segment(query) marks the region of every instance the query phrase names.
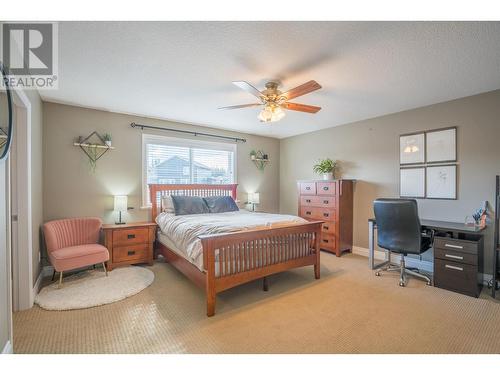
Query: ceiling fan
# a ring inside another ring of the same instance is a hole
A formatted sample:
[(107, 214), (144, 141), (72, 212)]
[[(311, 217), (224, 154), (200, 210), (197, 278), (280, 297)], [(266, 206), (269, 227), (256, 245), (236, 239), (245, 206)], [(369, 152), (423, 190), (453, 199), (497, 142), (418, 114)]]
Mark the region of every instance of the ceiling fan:
[(233, 84), (258, 98), (260, 103), (245, 104), (219, 108), (219, 109), (228, 110), (236, 109), (259, 106), (263, 106), (262, 110), (257, 117), (262, 122), (273, 122), (278, 121), (285, 116), (284, 109), (310, 113), (315, 113), (319, 111), (321, 107), (289, 102), (290, 100), (322, 88), (316, 81), (312, 80), (283, 93), (278, 88), (278, 83), (271, 81), (265, 84), (266, 90), (260, 91), (246, 81), (234, 81)]

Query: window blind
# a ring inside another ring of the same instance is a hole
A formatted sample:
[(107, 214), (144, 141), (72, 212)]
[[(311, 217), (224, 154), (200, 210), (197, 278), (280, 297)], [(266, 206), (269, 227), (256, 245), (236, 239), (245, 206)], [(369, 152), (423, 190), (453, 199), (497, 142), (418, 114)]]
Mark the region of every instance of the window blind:
[(145, 205), (149, 205), (150, 201), (148, 184), (229, 184), (235, 182), (235, 158), (236, 144), (195, 141), (157, 136), (143, 135), (143, 152), (144, 158), (143, 175), (143, 201)]

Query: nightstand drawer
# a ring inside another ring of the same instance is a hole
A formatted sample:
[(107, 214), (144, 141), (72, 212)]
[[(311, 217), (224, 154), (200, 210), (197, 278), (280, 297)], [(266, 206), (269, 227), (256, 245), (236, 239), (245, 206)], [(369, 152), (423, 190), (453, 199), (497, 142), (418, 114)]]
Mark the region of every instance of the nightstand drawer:
[(145, 244), (149, 242), (149, 233), (148, 228), (134, 228), (130, 229), (121, 229), (113, 231), (113, 246), (120, 246), (138, 244)]
[(139, 260), (144, 259), (145, 262), (148, 261), (149, 251), (149, 245), (145, 244), (140, 245), (122, 246), (118, 247), (114, 247), (113, 252), (113, 262), (118, 262)]

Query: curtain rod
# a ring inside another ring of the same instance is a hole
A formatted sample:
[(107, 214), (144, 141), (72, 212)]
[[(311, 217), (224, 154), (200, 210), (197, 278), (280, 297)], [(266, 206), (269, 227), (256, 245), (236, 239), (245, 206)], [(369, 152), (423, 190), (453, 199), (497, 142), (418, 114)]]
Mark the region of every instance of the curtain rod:
[(224, 136), (199, 132), (190, 131), (168, 128), (139, 124), (133, 122), (129, 125), (133, 128), (140, 128), (141, 130), (145, 129), (152, 129), (166, 131), (188, 134), (195, 136), (201, 136), (210, 137), (228, 140), (231, 140), (235, 142), (246, 142), (246, 139), (242, 138)]

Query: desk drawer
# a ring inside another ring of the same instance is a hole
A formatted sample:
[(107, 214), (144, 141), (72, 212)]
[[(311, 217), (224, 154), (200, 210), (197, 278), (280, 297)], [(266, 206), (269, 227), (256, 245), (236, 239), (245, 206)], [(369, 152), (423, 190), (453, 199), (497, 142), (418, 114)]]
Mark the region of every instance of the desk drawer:
[(315, 195), (316, 193), (316, 183), (314, 182), (301, 182), (300, 185), (300, 193), (304, 195), (310, 194), (311, 195)]
[(434, 251), (435, 257), (447, 261), (451, 261), (459, 263), (474, 265), (477, 265), (478, 261), (478, 258), (476, 254), (464, 253), (453, 250), (443, 249), (439, 248), (435, 248)]
[(434, 285), (437, 287), (465, 294), (476, 297), (479, 295), (480, 289), (478, 282), (478, 269), (477, 265), (471, 265), (438, 259), (434, 259)]
[(331, 209), (318, 208), (314, 207), (301, 207), (300, 216), (307, 219), (327, 220), (331, 220), (335, 219), (335, 210)]
[(479, 243), (474, 241), (470, 241), (458, 239), (443, 237), (434, 237), (434, 248), (449, 250), (453, 250), (465, 253), (474, 254), (478, 254)]
[(134, 228), (130, 229), (122, 229), (113, 231), (113, 246), (120, 246), (138, 244), (144, 244), (149, 242), (149, 233), (148, 228)]
[(149, 254), (149, 250), (150, 246), (146, 244), (137, 245), (116, 247), (113, 250), (113, 262), (118, 262), (140, 260), (144, 260), (144, 262), (148, 261)]
[(301, 206), (314, 207), (334, 208), (335, 206), (335, 197), (325, 196), (311, 196), (307, 195), (305, 196), (301, 196), (300, 201), (301, 199)]
[(317, 194), (320, 195), (335, 195), (336, 191), (336, 183), (334, 182), (318, 182), (317, 185)]

